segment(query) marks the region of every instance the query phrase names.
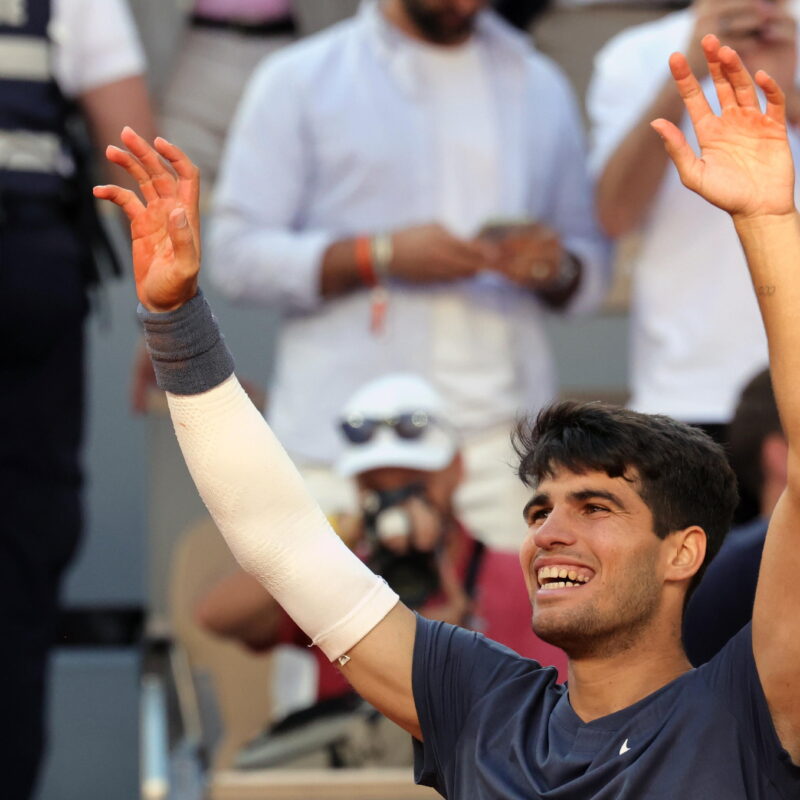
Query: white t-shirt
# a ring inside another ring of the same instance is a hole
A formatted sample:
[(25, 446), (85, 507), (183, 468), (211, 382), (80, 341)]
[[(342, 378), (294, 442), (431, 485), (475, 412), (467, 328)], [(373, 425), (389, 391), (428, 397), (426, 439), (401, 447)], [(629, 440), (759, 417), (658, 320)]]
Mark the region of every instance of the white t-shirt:
[[(685, 421), (703, 423), (728, 423), (741, 389), (748, 379), (768, 363), (766, 338), (741, 248), (728, 215), (712, 206), (682, 185), (675, 170), (670, 164), (641, 229), (641, 244), (634, 267), (631, 324), (631, 359), (632, 407), (648, 413), (665, 413)], [(593, 128), (591, 167), (598, 176), (613, 153), (667, 79), (669, 54), (687, 44), (693, 21), (690, 9), (626, 30), (611, 40), (596, 56), (595, 71), (586, 101)], [(694, 148), (697, 144), (686, 116), (681, 128)], [(796, 164), (800, 155), (800, 138), (789, 131)], [(710, 80), (704, 85), (713, 107), (717, 101)]]
[(52, 7), (50, 35), (54, 42), (53, 71), (62, 91), (69, 97), (76, 97), (87, 91), (145, 72), (145, 58), (128, 4), (122, 0), (52, 0)]
[[(485, 222), (496, 215), (500, 206), (500, 146), (496, 109), (479, 49), (473, 41), (457, 47), (439, 47), (410, 42), (419, 74), (424, 77), (425, 104), (435, 155), (435, 204), (437, 220), (457, 236), (473, 237)], [(448, 401), (448, 417), (463, 430), (480, 429), (488, 418), (511, 420), (522, 402), (512, 364), (511, 328), (499, 309), (467, 304), (456, 294), (441, 292), (435, 298), (432, 330), (431, 377)]]

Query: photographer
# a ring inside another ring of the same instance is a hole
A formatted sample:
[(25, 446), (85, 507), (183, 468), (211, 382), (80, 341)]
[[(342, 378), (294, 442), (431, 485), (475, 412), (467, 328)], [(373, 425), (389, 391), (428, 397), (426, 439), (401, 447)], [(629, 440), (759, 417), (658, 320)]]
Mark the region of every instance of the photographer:
[[(442, 399), (430, 385), (415, 375), (398, 373), (380, 378), (361, 388), (344, 406), (339, 426), (346, 445), (337, 467), (344, 476), (353, 478), (358, 490), (360, 514), (335, 516), (331, 521), (339, 536), (378, 574), (382, 576), (408, 606), (431, 618), (475, 629), (527, 656), (558, 668), (561, 681), (566, 677), (564, 653), (531, 635), (529, 603), (516, 554), (493, 551), (474, 539), (453, 514), (453, 499), (464, 472), (455, 432), (444, 417)], [(375, 763), (375, 746), (371, 756), (343, 739), (361, 738), (358, 725), (348, 725), (346, 718), (364, 710), (354, 701), (350, 684), (317, 647), (312, 649), (317, 679), (316, 704), (282, 721), (251, 747), (245, 758), (247, 765), (281, 763), (284, 752), (309, 752), (317, 739), (310, 726), (324, 724), (337, 744), (331, 764)], [(254, 577), (239, 569), (216, 584), (199, 602), (195, 613), (201, 626), (220, 636), (234, 639), (260, 653), (279, 644), (308, 645), (308, 639)], [(397, 743), (386, 747), (387, 738), (374, 732), (369, 739), (382, 741), (381, 764), (411, 763), (411, 750), (407, 737), (400, 736)], [(295, 747), (275, 747), (275, 737), (286, 732), (297, 738), (300, 727), (305, 731)], [(334, 716), (343, 723), (337, 727), (331, 724)]]

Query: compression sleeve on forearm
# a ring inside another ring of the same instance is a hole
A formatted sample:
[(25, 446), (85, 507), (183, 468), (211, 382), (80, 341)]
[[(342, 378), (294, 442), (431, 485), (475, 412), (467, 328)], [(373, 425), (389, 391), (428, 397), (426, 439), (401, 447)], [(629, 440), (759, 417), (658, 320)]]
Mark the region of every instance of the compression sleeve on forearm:
[[(283, 448), (230, 371), (220, 367), (220, 348), (227, 352), (205, 300), (200, 295), (176, 311), (157, 315), (139, 308), (160, 387), (165, 388), (177, 437), (192, 477), (213, 518), (241, 566), (256, 577), (303, 630), (332, 661), (347, 652), (387, 615), (399, 598), (350, 551), (332, 529)], [(198, 394), (186, 393), (187, 375)]]

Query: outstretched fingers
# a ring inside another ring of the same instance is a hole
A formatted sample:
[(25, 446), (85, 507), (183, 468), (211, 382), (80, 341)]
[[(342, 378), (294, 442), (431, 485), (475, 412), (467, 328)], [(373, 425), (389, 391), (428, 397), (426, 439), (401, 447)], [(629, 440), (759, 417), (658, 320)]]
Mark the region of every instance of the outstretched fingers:
[(149, 145), (145, 139), (138, 134), (130, 127), (126, 126), (120, 136), (123, 143), (142, 166), (148, 175), (155, 191), (160, 198), (173, 198), (176, 193), (176, 184), (175, 175), (167, 167), (156, 151)]
[(196, 180), (199, 176), (199, 170), (180, 148), (160, 136), (154, 140), (154, 145), (159, 154), (168, 161), (179, 177), (188, 180)]
[(748, 71), (737, 52), (728, 46), (719, 47), (716, 53), (722, 72), (725, 81), (735, 95), (735, 105), (756, 109), (760, 108), (754, 82)]
[(119, 206), (123, 211), (131, 222), (140, 214), (145, 210), (143, 205), (136, 194), (133, 192), (115, 185), (94, 186), (93, 193), (96, 198), (108, 200)]
[(139, 161), (128, 151), (113, 145), (109, 145), (106, 149), (106, 158), (111, 162), (125, 169), (128, 174), (136, 180), (144, 198), (148, 201), (159, 199), (159, 195), (156, 189), (153, 185), (151, 177), (147, 171)]
[(652, 128), (658, 133), (662, 140), (669, 156), (674, 163), (684, 184), (690, 187), (694, 182), (694, 177), (698, 169), (700, 161), (697, 157), (680, 129), (670, 121), (659, 118), (650, 123)]
[(754, 77), (755, 81), (762, 90), (767, 101), (766, 112), (766, 116), (776, 122), (782, 127), (786, 127), (786, 109), (785, 94), (775, 80), (763, 70), (759, 70)]
[(178, 181), (177, 197), (184, 207), (188, 217), (188, 221), (195, 239), (195, 245), (199, 253), (201, 247), (199, 202), (200, 194), (200, 170), (181, 149), (162, 137), (157, 137), (154, 141), (154, 146), (156, 150), (170, 165), (177, 176)]
[(669, 66), (674, 81), (692, 122), (695, 127), (706, 117), (713, 113), (697, 79), (693, 73), (686, 58), (682, 53), (674, 52), (669, 59)]
[(720, 45), (718, 38), (710, 34), (702, 38), (701, 44), (721, 108), (735, 107), (739, 105), (736, 92), (727, 75), (719, 56)]

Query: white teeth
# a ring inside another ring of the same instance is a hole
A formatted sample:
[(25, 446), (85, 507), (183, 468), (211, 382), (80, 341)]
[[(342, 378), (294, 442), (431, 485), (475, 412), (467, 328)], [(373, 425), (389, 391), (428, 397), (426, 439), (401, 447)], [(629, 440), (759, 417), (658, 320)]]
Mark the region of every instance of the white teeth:
[(582, 585), (588, 582), (592, 577), (579, 574), (575, 569), (556, 566), (547, 566), (538, 570), (537, 574), (537, 578), (540, 585), (545, 585), (545, 581), (556, 579), (556, 581), (547, 584), (547, 588), (557, 588), (566, 580), (568, 585)]
[(581, 584), (574, 583), (570, 581), (558, 581), (550, 583), (546, 585), (547, 590), (556, 589), (561, 589), (579, 586)]

